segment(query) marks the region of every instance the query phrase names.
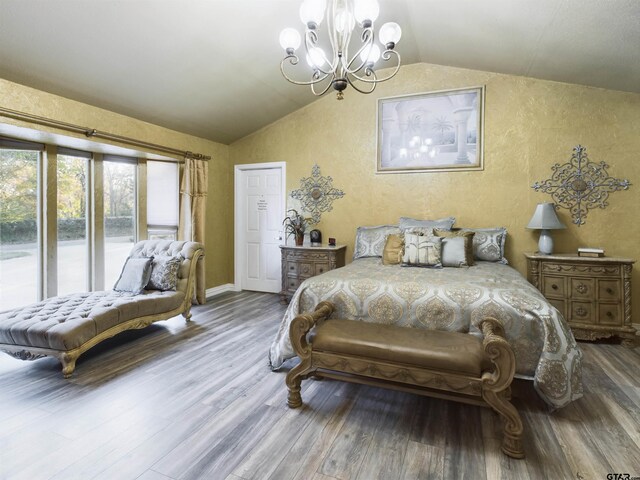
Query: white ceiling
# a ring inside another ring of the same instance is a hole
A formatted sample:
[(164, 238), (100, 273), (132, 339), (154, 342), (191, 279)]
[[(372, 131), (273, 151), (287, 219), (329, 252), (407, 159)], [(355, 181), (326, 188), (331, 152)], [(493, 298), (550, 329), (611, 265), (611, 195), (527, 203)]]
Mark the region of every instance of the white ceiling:
[[(160, 125), (228, 144), (315, 100), (307, 87), (291, 85), (282, 78), (278, 67), (283, 54), (278, 42), (279, 31), (286, 26), (301, 27), (297, 13), (300, 0), (0, 0), (0, 77)], [(640, 93), (640, 0), (380, 0), (382, 14), (376, 25), (392, 19), (403, 27), (403, 36), (397, 48), (405, 63), (425, 62), (561, 81)], [(344, 98), (355, 92), (347, 90)]]

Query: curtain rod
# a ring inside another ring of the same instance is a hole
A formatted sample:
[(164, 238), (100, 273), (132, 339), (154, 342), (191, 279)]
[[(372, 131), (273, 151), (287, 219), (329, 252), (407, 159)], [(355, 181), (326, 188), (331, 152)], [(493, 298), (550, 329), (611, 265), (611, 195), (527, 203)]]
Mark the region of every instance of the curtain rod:
[(22, 121), (26, 121), (46, 126), (57, 128), (75, 133), (83, 134), (88, 138), (99, 138), (118, 142), (133, 146), (150, 149), (174, 155), (208, 161), (211, 157), (199, 153), (195, 153), (188, 151), (184, 151), (128, 137), (101, 131), (95, 129), (72, 124), (35, 115), (0, 107), (0, 116), (11, 118)]

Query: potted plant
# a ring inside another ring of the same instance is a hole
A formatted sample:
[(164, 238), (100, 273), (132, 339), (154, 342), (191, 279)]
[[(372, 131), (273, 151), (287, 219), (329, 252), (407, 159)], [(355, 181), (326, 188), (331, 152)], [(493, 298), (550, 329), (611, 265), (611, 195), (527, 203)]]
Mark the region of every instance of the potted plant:
[(288, 215), (283, 221), (285, 229), (286, 238), (294, 234), (295, 240), (297, 246), (303, 245), (304, 238), (304, 234), (306, 230), (309, 219), (304, 217), (294, 209), (287, 210)]

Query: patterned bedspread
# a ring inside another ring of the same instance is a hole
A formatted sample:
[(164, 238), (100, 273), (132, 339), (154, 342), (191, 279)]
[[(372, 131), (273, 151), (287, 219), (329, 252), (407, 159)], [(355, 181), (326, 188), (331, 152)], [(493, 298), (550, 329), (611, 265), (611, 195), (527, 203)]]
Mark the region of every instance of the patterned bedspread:
[(332, 317), (390, 324), (407, 327), (449, 330), (481, 335), (476, 325), (483, 317), (490, 316), (503, 322), (507, 339), (514, 349), (517, 364), (516, 373), (519, 377), (533, 378), (536, 390), (547, 403), (557, 409), (582, 396), (582, 355), (565, 320), (526, 279), (510, 266), (480, 261), (474, 267), (433, 269), (415, 267), (383, 266), (380, 258), (361, 258), (346, 266), (306, 280), (302, 284), (292, 299), (268, 355), (273, 370), (280, 368), (285, 360), (294, 356), (288, 333), (290, 322), (300, 313), (313, 310), (319, 301), (328, 300), (335, 304), (336, 309)]

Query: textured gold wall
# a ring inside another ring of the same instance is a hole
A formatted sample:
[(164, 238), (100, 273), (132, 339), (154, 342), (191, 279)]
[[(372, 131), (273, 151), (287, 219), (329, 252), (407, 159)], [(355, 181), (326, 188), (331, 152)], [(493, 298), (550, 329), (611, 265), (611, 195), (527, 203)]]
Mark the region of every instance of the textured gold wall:
[[(334, 202), (333, 211), (324, 214), (319, 228), (325, 238), (331, 236), (348, 245), (348, 258), (352, 255), (356, 227), (362, 225), (395, 224), (400, 216), (431, 218), (454, 215), (457, 226), (472, 227), (506, 226), (509, 232), (506, 256), (522, 274), (527, 267), (522, 252), (537, 250), (538, 233), (524, 229), (538, 203), (551, 200), (549, 195), (534, 192), (530, 187), (535, 181), (550, 178), (552, 164), (567, 162), (576, 144), (586, 145), (590, 160), (608, 162), (611, 176), (629, 179), (633, 184), (628, 191), (612, 193), (607, 210), (592, 210), (582, 228), (572, 225), (565, 209), (558, 214), (568, 228), (554, 233), (557, 252), (574, 252), (578, 246), (602, 246), (608, 255), (640, 259), (640, 229), (637, 210), (640, 206), (640, 95), (514, 76), (424, 64), (403, 66), (397, 77), (379, 86), (373, 95), (361, 95), (347, 88), (343, 102), (329, 95), (230, 146), (230, 159), (233, 164), (279, 161), (287, 161), (287, 189), (299, 188), (300, 177), (309, 176), (313, 164), (318, 163), (323, 175), (333, 176), (335, 186), (344, 190), (345, 197)], [(378, 98), (399, 95), (466, 87), (486, 84), (484, 172), (467, 172), (376, 175), (376, 107)], [(636, 267), (633, 278), (634, 323), (640, 323), (640, 265)]]
[[(229, 208), (229, 200), (233, 196), (232, 175), (229, 162), (229, 147), (221, 144), (161, 127), (102, 109), (0, 79), (0, 106), (19, 111), (96, 129), (178, 149), (201, 153), (212, 157), (209, 163), (209, 192), (207, 201), (206, 250), (206, 286), (209, 288), (227, 283), (233, 278), (227, 258), (231, 249), (230, 227), (233, 223), (233, 212)], [(74, 136), (67, 132), (0, 117), (0, 123), (11, 124), (61, 134), (67, 136)]]

